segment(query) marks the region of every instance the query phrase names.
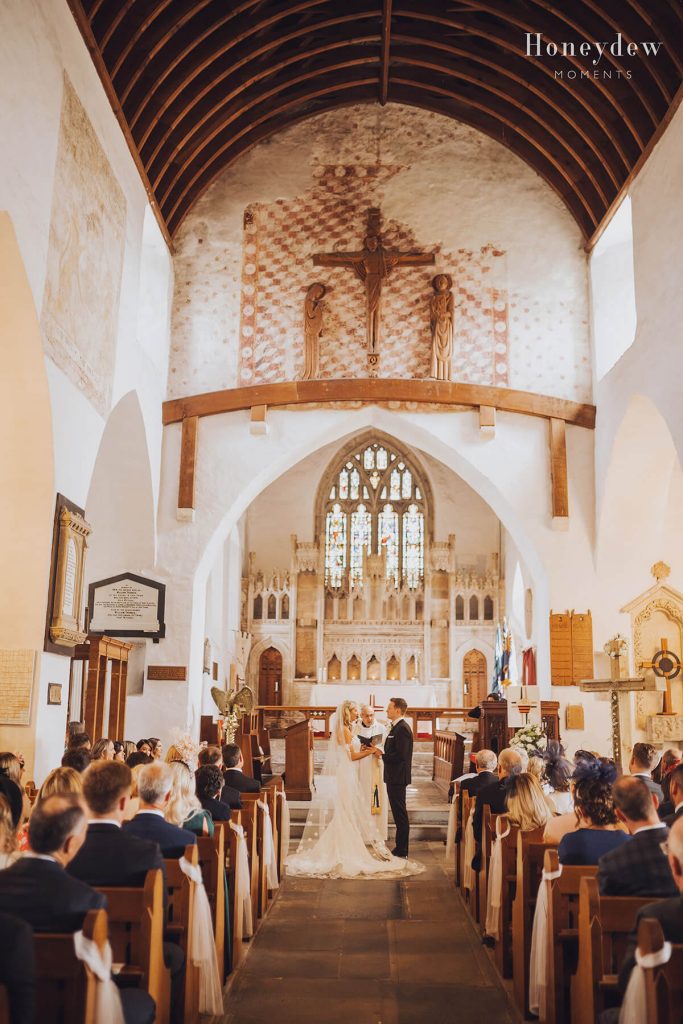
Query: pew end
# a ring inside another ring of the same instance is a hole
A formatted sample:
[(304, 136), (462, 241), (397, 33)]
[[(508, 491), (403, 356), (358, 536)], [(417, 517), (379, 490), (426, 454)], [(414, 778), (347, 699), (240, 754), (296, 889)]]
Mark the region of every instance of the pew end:
[[(683, 1017), (683, 944), (672, 944), (670, 960), (658, 967), (644, 968), (646, 1014), (647, 1024), (679, 1024)], [(665, 940), (660, 922), (654, 918), (642, 918), (639, 923), (638, 932), (638, 948), (641, 954), (645, 955), (658, 953), (662, 950)]]
[[(36, 1019), (43, 1024), (97, 1024), (97, 989), (99, 982), (87, 966), (76, 957), (72, 933), (61, 934), (35, 933), (34, 937), (36, 961)], [(84, 919), (82, 930), (85, 937), (95, 942), (102, 952), (108, 937), (108, 923), (107, 912), (103, 910), (90, 910)]]

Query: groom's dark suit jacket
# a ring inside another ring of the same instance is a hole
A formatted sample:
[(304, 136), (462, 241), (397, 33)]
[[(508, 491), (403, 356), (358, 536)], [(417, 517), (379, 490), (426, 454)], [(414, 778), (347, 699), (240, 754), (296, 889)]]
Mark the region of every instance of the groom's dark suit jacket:
[(411, 768), (413, 749), (413, 734), (405, 719), (400, 718), (391, 729), (385, 741), (383, 758), (384, 764), (384, 780), (387, 785), (408, 785), (411, 781)]

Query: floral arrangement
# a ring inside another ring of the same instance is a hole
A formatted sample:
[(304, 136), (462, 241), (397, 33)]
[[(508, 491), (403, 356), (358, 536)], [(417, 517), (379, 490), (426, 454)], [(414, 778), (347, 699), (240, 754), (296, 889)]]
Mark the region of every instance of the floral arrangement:
[(184, 732), (176, 727), (171, 731), (172, 741), (172, 746), (177, 754), (179, 759), (185, 763), (192, 772), (196, 771), (198, 764), (198, 754), (199, 748), (197, 743), (193, 740), (188, 732)]
[(530, 724), (518, 730), (510, 741), (510, 747), (520, 747), (528, 753), (533, 750), (545, 750), (547, 743), (547, 737), (541, 726), (534, 724)]

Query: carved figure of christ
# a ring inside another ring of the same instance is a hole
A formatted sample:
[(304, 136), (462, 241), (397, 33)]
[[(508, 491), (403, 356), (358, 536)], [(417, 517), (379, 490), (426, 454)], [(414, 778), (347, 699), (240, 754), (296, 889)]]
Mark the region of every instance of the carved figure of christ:
[(381, 336), (381, 315), (383, 282), (396, 266), (426, 266), (435, 264), (435, 254), (412, 252), (401, 252), (384, 248), (378, 226), (379, 220), (378, 211), (371, 208), (368, 212), (368, 236), (364, 239), (365, 249), (355, 252), (337, 252), (314, 254), (313, 261), (316, 266), (345, 267), (353, 270), (365, 286), (366, 295), (367, 341), (368, 356), (378, 355)]

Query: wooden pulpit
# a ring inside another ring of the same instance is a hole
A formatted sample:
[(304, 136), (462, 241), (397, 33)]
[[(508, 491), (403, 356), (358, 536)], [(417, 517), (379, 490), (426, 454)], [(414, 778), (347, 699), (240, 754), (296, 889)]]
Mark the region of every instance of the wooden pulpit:
[(314, 741), (311, 723), (307, 720), (288, 727), (285, 736), (285, 789), (287, 798), (291, 800), (310, 801), (312, 796), (314, 773), (313, 746)]
[(507, 700), (486, 700), (481, 702), (481, 715), (479, 723), (479, 730), (480, 736), (479, 749), (487, 749), (492, 750), (497, 754), (508, 745)]

